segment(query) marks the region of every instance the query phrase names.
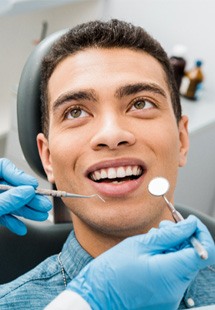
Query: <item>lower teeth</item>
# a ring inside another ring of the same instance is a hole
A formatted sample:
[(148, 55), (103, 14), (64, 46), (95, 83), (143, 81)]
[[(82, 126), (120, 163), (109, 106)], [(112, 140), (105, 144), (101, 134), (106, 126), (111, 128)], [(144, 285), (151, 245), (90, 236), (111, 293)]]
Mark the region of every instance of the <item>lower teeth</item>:
[(113, 181), (112, 184), (119, 184), (123, 182), (124, 181)]

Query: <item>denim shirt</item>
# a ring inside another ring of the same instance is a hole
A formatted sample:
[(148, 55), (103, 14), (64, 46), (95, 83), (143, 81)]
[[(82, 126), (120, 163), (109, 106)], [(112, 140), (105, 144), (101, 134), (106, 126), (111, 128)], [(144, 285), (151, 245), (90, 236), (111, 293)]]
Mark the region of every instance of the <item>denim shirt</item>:
[[(76, 239), (74, 231), (72, 231), (63, 247), (62, 251), (59, 255), (54, 255), (48, 258), (31, 271), (11, 282), (0, 286), (0, 310), (7, 310), (17, 309), (33, 310), (42, 309), (61, 292), (65, 289), (65, 285), (69, 283), (80, 271), (85, 266), (93, 259), (80, 245)], [(215, 304), (215, 266), (212, 266), (199, 272), (198, 276), (196, 278), (191, 284), (187, 290), (181, 303), (179, 309), (183, 309), (212, 304)]]

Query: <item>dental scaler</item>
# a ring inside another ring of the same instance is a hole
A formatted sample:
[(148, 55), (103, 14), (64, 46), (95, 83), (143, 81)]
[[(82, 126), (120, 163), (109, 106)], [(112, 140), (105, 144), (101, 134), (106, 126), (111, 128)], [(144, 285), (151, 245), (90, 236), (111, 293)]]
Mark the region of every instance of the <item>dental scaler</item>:
[[(100, 199), (104, 202), (105, 202), (104, 199), (97, 194), (88, 195), (84, 195), (71, 193), (65, 192), (66, 191), (53, 190), (38, 188), (36, 190), (35, 188), (35, 193), (41, 195), (43, 195), (55, 197), (60, 197), (77, 198), (91, 198), (96, 197)], [(5, 191), (13, 188), (13, 186), (6, 185), (4, 184), (0, 184), (0, 190), (1, 190)]]

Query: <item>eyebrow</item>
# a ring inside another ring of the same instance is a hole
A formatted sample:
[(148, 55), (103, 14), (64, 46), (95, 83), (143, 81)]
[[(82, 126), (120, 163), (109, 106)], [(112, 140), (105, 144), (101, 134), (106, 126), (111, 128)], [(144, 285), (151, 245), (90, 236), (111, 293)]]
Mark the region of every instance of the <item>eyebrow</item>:
[(93, 101), (97, 101), (97, 99), (94, 91), (92, 90), (82, 90), (78, 91), (69, 91), (61, 95), (54, 101), (53, 106), (53, 111), (63, 104), (69, 101), (89, 100)]
[[(161, 87), (154, 83), (136, 83), (134, 84), (130, 84), (122, 86), (117, 89), (115, 93), (115, 97), (120, 99), (126, 96), (133, 95), (143, 91), (147, 91), (161, 95), (165, 98), (167, 97), (165, 92)], [(82, 90), (78, 91), (69, 91), (61, 95), (54, 101), (53, 106), (53, 111), (63, 104), (69, 101), (89, 100), (92, 101), (96, 102), (97, 100), (96, 94), (94, 90)]]
[(147, 91), (158, 94), (164, 97), (165, 98), (167, 98), (165, 91), (158, 85), (154, 83), (137, 83), (133, 84), (129, 84), (121, 87), (116, 90), (115, 95), (117, 98), (121, 98), (127, 96), (136, 94), (143, 91)]

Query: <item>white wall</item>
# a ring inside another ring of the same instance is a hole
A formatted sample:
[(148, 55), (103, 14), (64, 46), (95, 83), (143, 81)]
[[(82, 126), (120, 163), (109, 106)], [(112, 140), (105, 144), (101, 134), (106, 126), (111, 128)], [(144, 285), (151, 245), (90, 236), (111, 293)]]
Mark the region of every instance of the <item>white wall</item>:
[(0, 107), (1, 111), (0, 120), (0, 133), (8, 130), (10, 125), (10, 114), (11, 90), (15, 89), (20, 77), (21, 71), (28, 56), (34, 47), (34, 40), (39, 39), (43, 20), (49, 23), (48, 30), (48, 34), (64, 28), (71, 27), (78, 23), (93, 19), (100, 18), (102, 13), (102, 1), (96, 0), (89, 0), (87, 1), (76, 2), (73, 4), (68, 4), (60, 7), (33, 12), (9, 16), (0, 16), (0, 98)]
[(214, 16), (215, 8), (215, 0), (107, 0), (106, 18), (114, 17), (130, 21), (138, 25), (142, 26), (160, 42), (169, 54), (171, 54), (172, 48), (175, 44), (180, 43), (185, 44), (188, 49), (187, 55), (188, 61), (188, 66), (190, 66), (196, 58), (200, 58), (204, 60), (205, 86), (208, 91), (214, 92), (215, 87), (215, 36), (214, 38), (215, 20)]

